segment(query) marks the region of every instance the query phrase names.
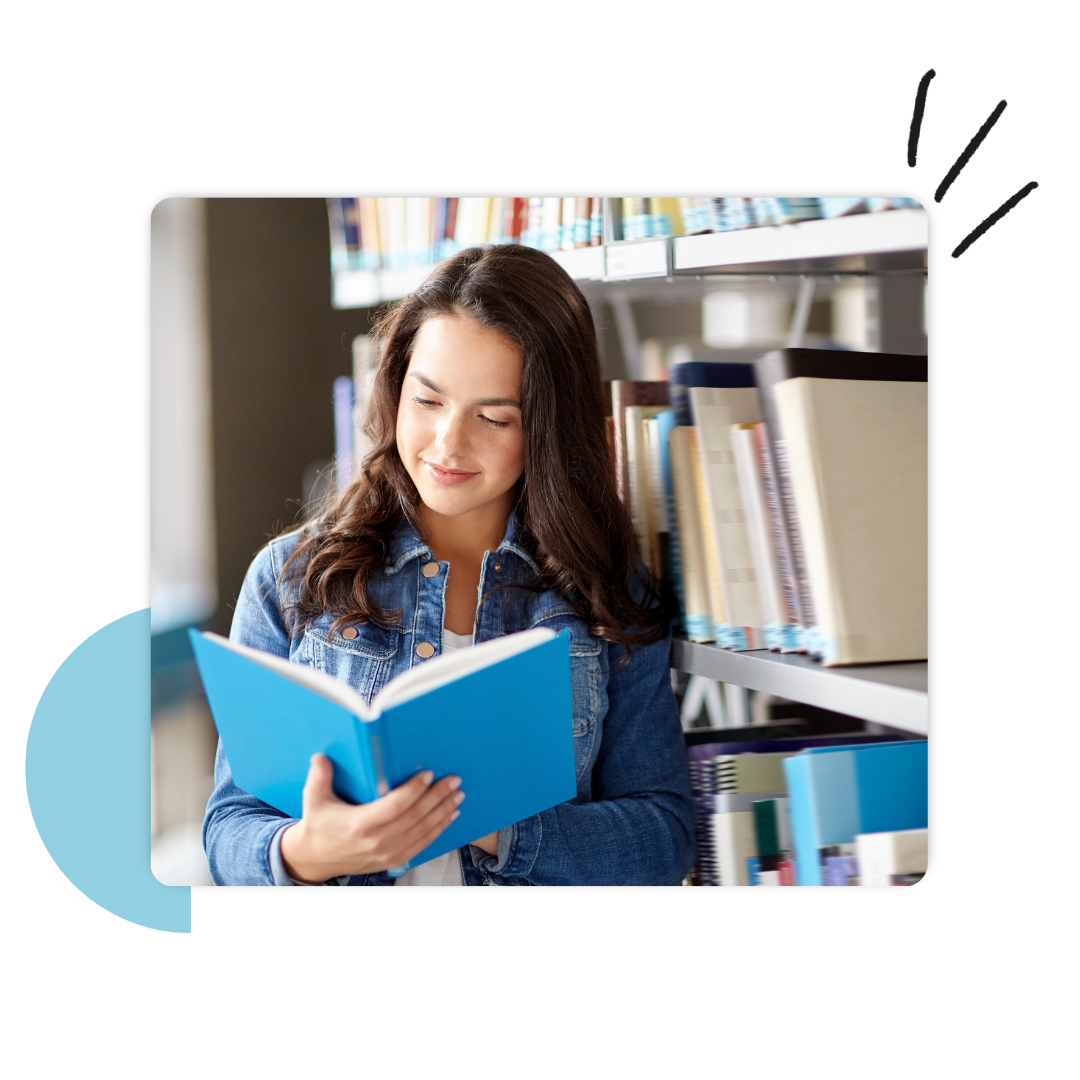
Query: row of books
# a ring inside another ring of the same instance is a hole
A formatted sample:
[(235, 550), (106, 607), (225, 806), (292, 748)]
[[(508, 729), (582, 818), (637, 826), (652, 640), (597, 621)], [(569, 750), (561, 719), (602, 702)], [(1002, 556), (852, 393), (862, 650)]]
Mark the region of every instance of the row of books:
[(613, 449), (618, 489), (630, 510), (642, 558), (657, 577), (671, 583), (681, 601), (683, 631), (690, 640), (715, 643), (734, 650), (768, 649), (812, 654), (827, 665), (926, 659), (927, 651), (927, 368), (926, 357), (828, 350), (782, 349), (741, 364), (694, 359), (670, 366), (667, 381), (611, 383)]
[[(332, 268), (334, 272), (430, 265), (471, 245), (519, 243), (548, 252), (600, 245), (603, 237), (603, 199), (599, 197), (386, 197), (328, 198)], [(618, 198), (615, 238), (624, 240), (728, 231), (916, 206), (920, 205), (908, 198), (647, 198)]]
[(689, 768), (696, 807), (697, 858), (690, 884), (717, 886), (776, 885), (908, 885), (920, 880), (927, 868), (927, 744), (925, 740), (895, 741), (883, 736), (851, 735), (819, 738), (774, 739), (757, 742), (703, 742), (688, 747)]
[(621, 239), (628, 240), (654, 237), (689, 235), (795, 223), (802, 221), (920, 206), (916, 200), (905, 198), (846, 197), (842, 198), (771, 198), (726, 197), (654, 198), (621, 198)]
[(602, 201), (600, 197), (502, 198), (461, 197), (447, 198), (328, 198), (332, 271), (369, 270), (433, 264), (468, 246), (518, 242), (544, 251), (570, 250), (602, 243)]

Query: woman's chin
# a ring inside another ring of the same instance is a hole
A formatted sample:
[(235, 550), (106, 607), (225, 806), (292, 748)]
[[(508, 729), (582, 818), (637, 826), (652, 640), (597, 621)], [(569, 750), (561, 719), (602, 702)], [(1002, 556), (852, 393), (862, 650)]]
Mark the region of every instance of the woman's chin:
[(481, 507), (488, 501), (482, 497), (478, 498), (476, 493), (468, 493), (459, 489), (447, 489), (428, 483), (418, 490), (422, 501), (430, 511), (446, 516), (457, 516), (468, 513)]

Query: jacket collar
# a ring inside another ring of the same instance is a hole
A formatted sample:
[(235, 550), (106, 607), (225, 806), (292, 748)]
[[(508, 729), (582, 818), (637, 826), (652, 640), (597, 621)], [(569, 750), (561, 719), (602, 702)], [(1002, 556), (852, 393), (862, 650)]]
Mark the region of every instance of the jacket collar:
[[(383, 567), (384, 575), (393, 576), (408, 562), (418, 557), (432, 558), (431, 549), (423, 538), (418, 527), (411, 520), (403, 519), (397, 526), (389, 539), (387, 557)], [(503, 539), (496, 551), (503, 553), (510, 553), (518, 557), (535, 573), (540, 573), (537, 564), (522, 544), (522, 527), (516, 511), (509, 518)]]

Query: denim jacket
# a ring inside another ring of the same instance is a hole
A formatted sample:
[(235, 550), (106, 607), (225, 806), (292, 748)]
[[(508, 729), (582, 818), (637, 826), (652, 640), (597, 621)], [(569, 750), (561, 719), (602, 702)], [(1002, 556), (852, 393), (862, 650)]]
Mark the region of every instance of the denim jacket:
[[(569, 631), (577, 797), (500, 831), (497, 856), (469, 844), (457, 851), (465, 885), (678, 885), (694, 858), (694, 812), (679, 716), (669, 677), (670, 639), (633, 649), (628, 663), (617, 665), (625, 649), (593, 637), (565, 600), (553, 593), (511, 587), (488, 592), (495, 586), (535, 580), (537, 566), (519, 541), (518, 525), (512, 517), (503, 542), (483, 560), (475, 627), (476, 643), (537, 626)], [(290, 638), (283, 613), (297, 586), (281, 582), (282, 565), (299, 543), (299, 531), (271, 541), (250, 566), (233, 618), (230, 639), (332, 674), (370, 700), (390, 679), (421, 661), (415, 648), (426, 641), (441, 653), (448, 562), (429, 578), (420, 572), (433, 556), (417, 530), (405, 523), (393, 534), (385, 563), (369, 580), (370, 595), (385, 611), (402, 613), (395, 626), (361, 625), (354, 639), (328, 634), (335, 615), (327, 613)], [(236, 787), (219, 742), (215, 770), (215, 788), (206, 810), (202, 836), (213, 880), (220, 885), (291, 885), (280, 855), (281, 834), (294, 820)], [(337, 877), (326, 885), (393, 885), (387, 872)]]

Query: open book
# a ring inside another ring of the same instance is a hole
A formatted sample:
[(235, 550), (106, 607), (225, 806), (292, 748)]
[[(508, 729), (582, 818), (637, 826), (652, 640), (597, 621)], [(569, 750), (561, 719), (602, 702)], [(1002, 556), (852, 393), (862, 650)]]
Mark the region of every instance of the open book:
[(568, 637), (540, 627), (448, 653), (421, 663), (390, 681), (368, 704), (360, 695), (331, 676), (209, 633), (189, 632), (210, 707), (237, 786), (291, 817), (301, 817), (302, 793), (312, 754), (325, 753), (334, 764), (334, 792), (351, 803), (369, 802), (423, 770), (432, 769), (436, 779), (452, 774), (460, 776), (466, 797), (457, 820), (411, 861), (414, 866), (576, 796)]

